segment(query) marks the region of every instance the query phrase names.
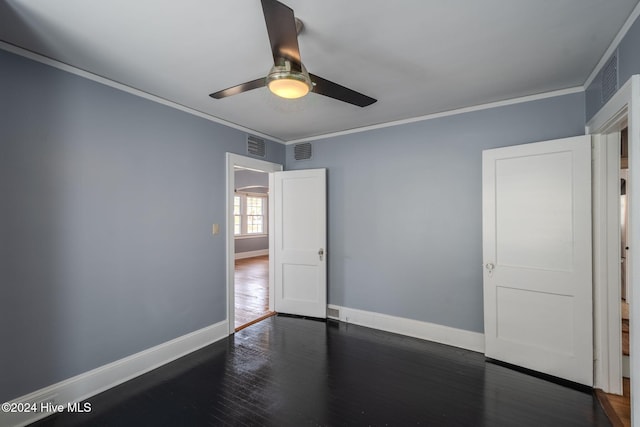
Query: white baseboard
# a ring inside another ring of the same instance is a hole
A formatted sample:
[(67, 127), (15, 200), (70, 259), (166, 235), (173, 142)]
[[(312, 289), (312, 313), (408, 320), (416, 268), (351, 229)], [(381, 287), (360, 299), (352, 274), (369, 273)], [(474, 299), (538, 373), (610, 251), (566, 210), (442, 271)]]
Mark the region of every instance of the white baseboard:
[(413, 337), (461, 348), (477, 352), (484, 353), (485, 348), (484, 341), (484, 334), (459, 329), (436, 324), (372, 312), (333, 305), (328, 305), (329, 310), (328, 317), (345, 322)]
[(255, 257), (269, 255), (269, 249), (264, 249), (260, 250), (250, 251), (245, 252), (241, 252), (235, 253), (235, 259), (242, 259)]
[[(152, 370), (228, 336), (228, 322), (225, 320), (124, 358), (12, 400), (8, 403), (26, 403), (33, 404), (35, 408), (63, 405), (66, 410), (67, 404), (81, 401)], [(54, 413), (52, 412), (29, 412), (15, 413), (0, 411), (0, 426), (25, 426)]]

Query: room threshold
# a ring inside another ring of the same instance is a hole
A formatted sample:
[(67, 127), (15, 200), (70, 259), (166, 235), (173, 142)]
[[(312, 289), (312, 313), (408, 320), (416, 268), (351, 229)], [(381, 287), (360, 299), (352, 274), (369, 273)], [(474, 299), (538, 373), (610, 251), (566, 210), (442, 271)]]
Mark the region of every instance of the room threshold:
[(249, 322), (235, 328), (234, 331), (237, 332), (257, 323), (270, 317), (277, 315), (277, 312), (273, 311), (271, 311)]

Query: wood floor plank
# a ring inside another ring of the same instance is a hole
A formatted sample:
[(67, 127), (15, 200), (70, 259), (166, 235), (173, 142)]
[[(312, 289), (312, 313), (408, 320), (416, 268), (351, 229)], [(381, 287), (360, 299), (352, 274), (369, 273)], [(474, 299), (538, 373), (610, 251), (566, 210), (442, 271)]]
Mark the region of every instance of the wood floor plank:
[(234, 284), (235, 290), (235, 329), (239, 330), (253, 323), (269, 314), (268, 299), (268, 256), (261, 256), (235, 260)]
[(605, 393), (600, 390), (597, 391), (597, 396), (605, 412), (611, 421), (614, 427), (631, 427), (630, 389), (630, 378), (623, 378), (623, 396)]
[(326, 322), (277, 316), (266, 319), (229, 337), (90, 399), (93, 410), (90, 414), (57, 414), (36, 424), (40, 426), (223, 426), (227, 425), (268, 426), (421, 425), (426, 426), (610, 426), (609, 421), (592, 393), (585, 393), (497, 365), (486, 362), (482, 354), (407, 337), (333, 321)]

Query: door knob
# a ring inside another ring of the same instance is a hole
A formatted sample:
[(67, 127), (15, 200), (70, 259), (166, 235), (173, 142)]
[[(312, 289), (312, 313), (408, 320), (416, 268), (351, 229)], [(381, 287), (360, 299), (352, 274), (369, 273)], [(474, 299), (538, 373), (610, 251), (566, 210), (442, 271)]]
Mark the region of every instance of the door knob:
[(484, 265), (486, 266), (485, 267), (488, 272), (489, 276), (492, 276), (493, 271), (495, 267), (493, 263), (488, 263)]
[(321, 262), (323, 259), (324, 252), (323, 248), (320, 248), (318, 252), (318, 254)]

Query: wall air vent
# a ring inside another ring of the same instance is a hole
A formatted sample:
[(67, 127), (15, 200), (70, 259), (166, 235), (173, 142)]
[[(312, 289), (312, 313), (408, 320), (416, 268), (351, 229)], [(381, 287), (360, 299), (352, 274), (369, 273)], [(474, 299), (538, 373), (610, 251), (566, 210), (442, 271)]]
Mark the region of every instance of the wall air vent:
[(617, 49), (616, 51), (603, 68), (601, 76), (602, 97), (601, 101), (603, 105), (613, 96), (618, 89), (618, 54)]
[(311, 143), (299, 143), (301, 144), (296, 144), (294, 147), (294, 159), (297, 160), (306, 160), (311, 159), (312, 155), (312, 148)]
[(248, 154), (255, 156), (262, 157), (266, 157), (266, 148), (265, 141), (262, 139), (252, 135), (248, 135), (247, 140), (247, 150)]

